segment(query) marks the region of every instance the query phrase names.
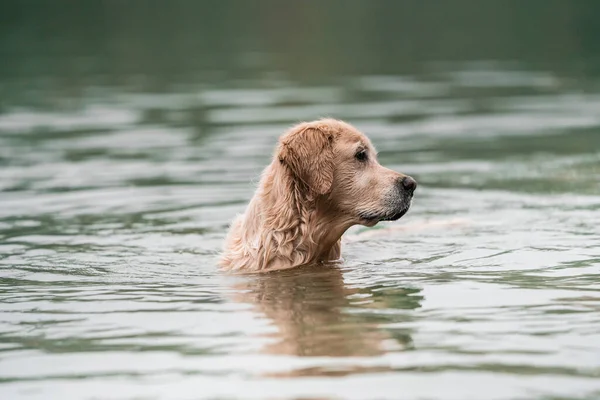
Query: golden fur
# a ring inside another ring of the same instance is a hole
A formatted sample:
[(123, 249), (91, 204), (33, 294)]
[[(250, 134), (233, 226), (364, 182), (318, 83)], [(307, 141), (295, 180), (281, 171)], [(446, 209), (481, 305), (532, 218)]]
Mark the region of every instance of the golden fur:
[(258, 187), (244, 214), (237, 217), (231, 225), (220, 264), (224, 270), (242, 272), (266, 272), (339, 259), (341, 255), (340, 237), (349, 227), (357, 224), (372, 226), (382, 220), (394, 220), (400, 218), (408, 210), (416, 184), (412, 178), (383, 167), (377, 162), (375, 150), (367, 137), (352, 126), (342, 121), (331, 119), (323, 119), (297, 125), (281, 136), (271, 164), (264, 170)]

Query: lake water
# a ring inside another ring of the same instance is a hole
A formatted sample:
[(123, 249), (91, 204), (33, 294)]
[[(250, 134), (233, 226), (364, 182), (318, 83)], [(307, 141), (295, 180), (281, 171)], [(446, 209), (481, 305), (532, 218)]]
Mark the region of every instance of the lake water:
[[(312, 71), (310, 78), (270, 70), (262, 53), (234, 61), (253, 73), (214, 74), (205, 66), (202, 78), (176, 72), (172, 80), (122, 71), (109, 76), (86, 70), (84, 59), (52, 53), (30, 70), (23, 68), (3, 80), (0, 125), (0, 394), (3, 399), (328, 399), (599, 399), (600, 393), (600, 82), (596, 76), (527, 61), (424, 61), (417, 72), (392, 72), (374, 68), (340, 74)], [(379, 151), (381, 164), (414, 176), (420, 182), (410, 211), (401, 221), (350, 230), (343, 248), (343, 265), (301, 269), (256, 276), (223, 276), (215, 264), (230, 220), (245, 207), (281, 133), (294, 122), (330, 116), (349, 121), (368, 134)], [(75, 81), (41, 69), (66, 61), (80, 62)]]

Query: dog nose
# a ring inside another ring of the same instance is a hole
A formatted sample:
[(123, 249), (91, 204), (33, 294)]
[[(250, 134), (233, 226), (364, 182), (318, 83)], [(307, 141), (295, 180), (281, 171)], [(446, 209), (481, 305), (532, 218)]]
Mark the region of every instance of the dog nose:
[(401, 182), (404, 189), (412, 193), (416, 189), (417, 185), (417, 184), (416, 180), (409, 176), (405, 176), (402, 180)]

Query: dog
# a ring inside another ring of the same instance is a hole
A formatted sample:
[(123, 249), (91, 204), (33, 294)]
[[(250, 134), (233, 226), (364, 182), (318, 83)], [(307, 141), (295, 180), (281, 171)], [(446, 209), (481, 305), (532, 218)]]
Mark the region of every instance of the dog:
[(417, 183), (413, 178), (386, 168), (378, 164), (376, 151), (368, 138), (356, 128), (345, 122), (333, 119), (322, 119), (314, 121), (301, 123), (293, 127), (281, 136), (272, 161), (263, 172), (259, 185), (244, 214), (239, 216), (232, 222), (219, 263), (222, 269), (231, 272), (268, 272), (341, 259), (341, 237), (347, 229), (354, 225), (374, 226), (381, 221), (395, 221), (402, 217), (409, 209)]

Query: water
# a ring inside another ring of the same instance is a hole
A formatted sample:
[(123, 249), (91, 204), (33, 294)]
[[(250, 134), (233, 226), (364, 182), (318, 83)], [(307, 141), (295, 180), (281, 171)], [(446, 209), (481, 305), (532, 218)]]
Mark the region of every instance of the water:
[[(66, 40), (67, 54), (30, 52), (4, 66), (0, 122), (0, 396), (4, 399), (323, 399), (599, 399), (600, 393), (600, 88), (597, 75), (580, 72), (595, 66), (584, 51), (579, 61), (537, 63), (524, 56), (511, 61), (482, 61), (483, 53), (446, 63), (425, 58), (414, 71), (386, 71), (393, 66), (365, 65), (339, 74), (316, 67), (308, 73), (273, 71), (277, 52), (243, 54), (224, 37), (225, 54), (215, 51), (222, 73), (182, 57), (190, 49), (172, 50), (178, 63), (201, 74), (166, 68), (163, 56), (143, 74), (111, 53), (108, 59), (124, 68), (108, 73), (76, 52)], [(381, 164), (414, 176), (420, 183), (410, 212), (402, 220), (370, 229), (355, 227), (345, 238), (343, 265), (301, 269), (257, 276), (226, 276), (217, 271), (216, 262), (229, 220), (250, 200), (261, 169), (268, 163), (278, 135), (292, 123), (325, 115), (346, 119), (368, 134), (379, 150)], [(35, 55), (42, 54), (39, 63), (20, 70)], [(68, 73), (50, 68), (75, 64)], [(140, 43), (152, 49), (154, 37)]]

